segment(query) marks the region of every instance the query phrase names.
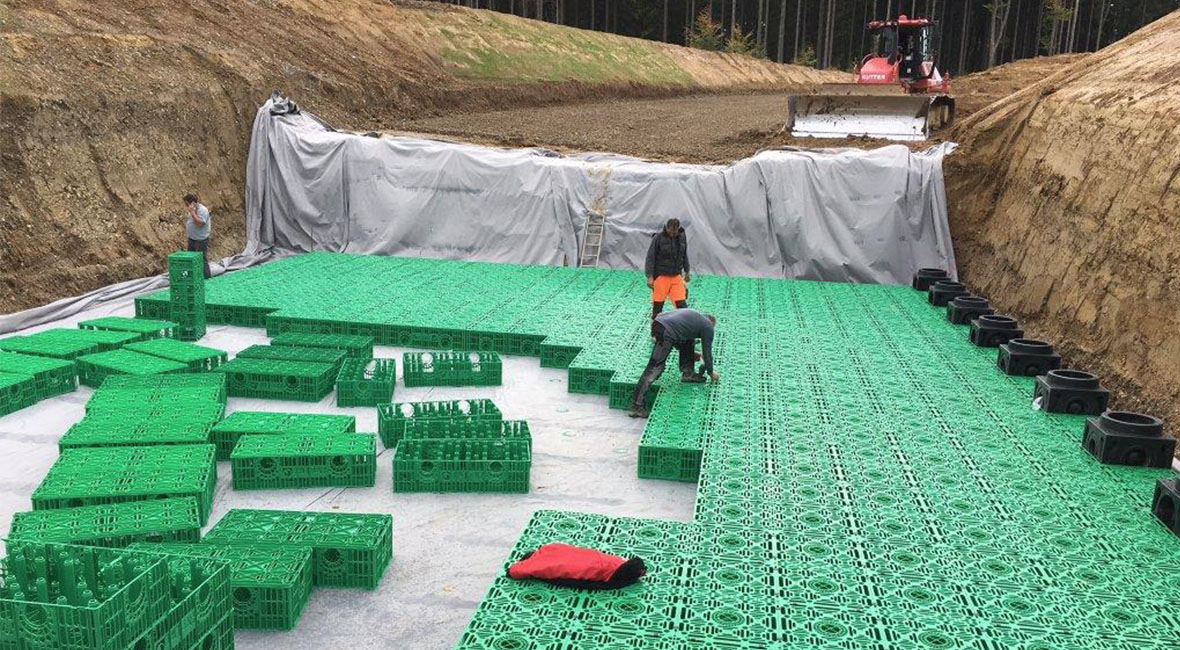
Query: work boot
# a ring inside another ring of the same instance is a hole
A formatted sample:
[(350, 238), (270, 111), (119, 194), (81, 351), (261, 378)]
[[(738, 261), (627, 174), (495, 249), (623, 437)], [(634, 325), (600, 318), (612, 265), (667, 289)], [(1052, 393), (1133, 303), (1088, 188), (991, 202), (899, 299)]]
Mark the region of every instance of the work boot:
[(639, 404), (633, 404), (628, 412), (628, 416), (632, 418), (649, 418), (649, 412), (647, 408)]
[(705, 383), (706, 379), (703, 374), (690, 372), (682, 372), (682, 383)]

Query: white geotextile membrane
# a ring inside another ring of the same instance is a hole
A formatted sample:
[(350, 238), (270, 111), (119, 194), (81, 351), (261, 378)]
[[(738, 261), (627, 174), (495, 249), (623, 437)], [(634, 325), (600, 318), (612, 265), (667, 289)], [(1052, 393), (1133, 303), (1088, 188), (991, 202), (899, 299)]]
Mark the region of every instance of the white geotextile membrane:
[(618, 269), (641, 269), (650, 238), (669, 217), (679, 218), (687, 231), (692, 269), (699, 273), (897, 284), (907, 283), (918, 267), (939, 267), (955, 272), (941, 162), (955, 147), (950, 142), (918, 153), (898, 144), (877, 149), (769, 150), (727, 166), (658, 163), (610, 154), (562, 155), (542, 149), (501, 149), (428, 139), (341, 133), (283, 98), (271, 98), (255, 118), (247, 171), (247, 253), (273, 248), (300, 251), (317, 250), (466, 259), (496, 262), (577, 265), (588, 214), (605, 214), (606, 230), (599, 267)]
[[(509, 419), (527, 419), (534, 439), (530, 493), (506, 495), (468, 494), (393, 494), (391, 451), (380, 451), (375, 488), (233, 491), (228, 462), (218, 462), (218, 481), (210, 527), (232, 507), (326, 511), (391, 513), (394, 520), (394, 558), (378, 590), (315, 588), (298, 626), (290, 632), (237, 631), (237, 647), (243, 650), (274, 650), (319, 648), (437, 650), (452, 648), (535, 510), (552, 509), (686, 521), (691, 520), (696, 484), (637, 479), (637, 450), (643, 423), (607, 406), (607, 397), (567, 393), (566, 370), (542, 369), (536, 357), (504, 357), (503, 387), (406, 388), (399, 382), (394, 397), (398, 401), (491, 397)], [(0, 418), (0, 456), (6, 462), (0, 489), (0, 531), (7, 532), (14, 512), (32, 509), (29, 498), (58, 455), (57, 439), (80, 418), (92, 389), (83, 388)], [(319, 404), (229, 397), (227, 411), (256, 410), (347, 414), (357, 416), (357, 431), (376, 432), (376, 408), (336, 408), (334, 393)], [(212, 325), (199, 343), (235, 353), (247, 346), (269, 342), (263, 330)], [(50, 327), (75, 327), (78, 320), (108, 315), (133, 316), (130, 299), (122, 299), (19, 333), (26, 334)], [(377, 346), (375, 356), (399, 358), (404, 349)]]

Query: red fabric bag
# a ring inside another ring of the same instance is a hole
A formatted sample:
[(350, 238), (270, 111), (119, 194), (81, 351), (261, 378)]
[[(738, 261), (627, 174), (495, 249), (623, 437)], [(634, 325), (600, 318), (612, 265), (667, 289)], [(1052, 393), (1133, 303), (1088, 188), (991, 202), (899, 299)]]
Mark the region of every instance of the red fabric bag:
[(555, 585), (589, 589), (617, 589), (634, 583), (647, 572), (642, 559), (636, 557), (627, 559), (595, 550), (558, 543), (545, 545), (530, 553), (509, 568), (508, 575), (515, 580), (538, 579)]

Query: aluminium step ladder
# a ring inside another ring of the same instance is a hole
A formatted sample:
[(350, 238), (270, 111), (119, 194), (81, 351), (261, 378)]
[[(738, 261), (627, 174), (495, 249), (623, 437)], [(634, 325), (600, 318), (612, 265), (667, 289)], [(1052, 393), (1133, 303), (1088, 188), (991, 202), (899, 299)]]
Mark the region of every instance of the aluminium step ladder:
[(585, 230), (579, 260), (579, 267), (587, 267), (596, 268), (598, 265), (605, 233), (605, 215), (599, 211), (588, 210)]

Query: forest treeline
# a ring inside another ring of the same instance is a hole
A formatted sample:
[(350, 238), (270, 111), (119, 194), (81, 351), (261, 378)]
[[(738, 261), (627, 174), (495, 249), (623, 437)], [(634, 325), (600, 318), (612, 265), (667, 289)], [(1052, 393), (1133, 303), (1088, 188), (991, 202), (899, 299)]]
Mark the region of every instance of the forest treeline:
[(939, 22), (941, 68), (959, 75), (1018, 59), (1071, 52), (1094, 51), (1124, 37), (1148, 23), (1180, 7), (1180, 0), (649, 0), (449, 0), (456, 4), (498, 11), (570, 26), (711, 49), (721, 49), (787, 62), (850, 70), (861, 60), (870, 44), (865, 29), (867, 22), (903, 15), (928, 18)]

